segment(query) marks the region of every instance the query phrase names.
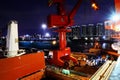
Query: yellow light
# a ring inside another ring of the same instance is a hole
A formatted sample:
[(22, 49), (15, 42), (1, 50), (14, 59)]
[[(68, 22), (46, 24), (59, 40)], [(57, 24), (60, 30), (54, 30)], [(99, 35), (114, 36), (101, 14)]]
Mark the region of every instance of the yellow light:
[(56, 41), (52, 41), (52, 43), (54, 46), (57, 42)]
[(95, 3), (94, 4), (93, 2), (92, 7), (95, 7)]
[(98, 10), (98, 5), (97, 7), (96, 3), (92, 3), (92, 5), (91, 5), (94, 10)]

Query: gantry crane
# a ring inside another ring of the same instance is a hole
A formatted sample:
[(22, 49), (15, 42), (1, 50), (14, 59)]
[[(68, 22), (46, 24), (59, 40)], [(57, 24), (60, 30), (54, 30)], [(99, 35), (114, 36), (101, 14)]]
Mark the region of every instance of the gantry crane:
[[(67, 44), (66, 39), (66, 32), (68, 32), (71, 30), (65, 29), (69, 26), (72, 26), (74, 24), (74, 20), (73, 19), (76, 13), (79, 8), (79, 7), (82, 2), (82, 0), (78, 0), (77, 4), (76, 4), (69, 14), (66, 13), (64, 6), (65, 0), (49, 0), (49, 6), (51, 6), (53, 4), (57, 4), (57, 14), (52, 14), (48, 16), (48, 27), (51, 28), (57, 28), (57, 32), (59, 33), (59, 50), (54, 50), (53, 52), (53, 56), (52, 63), (59, 66), (63, 66), (64, 62), (65, 61), (60, 60), (64, 57), (64, 59), (71, 60), (75, 63), (77, 63), (77, 61), (74, 57), (70, 56), (71, 51), (69, 47), (66, 47)], [(92, 6), (94, 9), (94, 10), (98, 10), (99, 9), (96, 3), (95, 4), (95, 0), (91, 0)]]

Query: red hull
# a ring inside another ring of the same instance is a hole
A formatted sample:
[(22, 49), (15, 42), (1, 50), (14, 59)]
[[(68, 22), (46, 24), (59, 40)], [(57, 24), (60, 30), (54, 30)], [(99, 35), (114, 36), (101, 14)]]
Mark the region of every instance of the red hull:
[(3, 80), (15, 80), (19, 79), (23, 77), (31, 74), (41, 70), (45, 68), (45, 66), (44, 53), (42, 52), (38, 52), (40, 53), (33, 53), (20, 56), (11, 58), (8, 58), (0, 59), (0, 79)]

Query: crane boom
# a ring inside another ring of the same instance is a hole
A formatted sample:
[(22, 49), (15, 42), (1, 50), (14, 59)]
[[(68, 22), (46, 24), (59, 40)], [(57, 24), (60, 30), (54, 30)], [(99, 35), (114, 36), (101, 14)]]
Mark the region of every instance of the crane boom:
[[(58, 29), (57, 31), (59, 34), (59, 50), (55, 51), (57, 50), (53, 51), (53, 58), (51, 62), (56, 65), (63, 66), (64, 63), (61, 59), (61, 57), (66, 56), (66, 59), (70, 58), (68, 59), (70, 59), (75, 63), (77, 63), (77, 61), (74, 57), (70, 56), (71, 51), (69, 47), (66, 47), (67, 44), (66, 39), (66, 32), (68, 32), (68, 30), (66, 29), (68, 26), (72, 26), (74, 22), (73, 23), (73, 19), (75, 15), (78, 10), (80, 5), (82, 2), (82, 0), (78, 0), (78, 1), (72, 10), (69, 14), (66, 14), (65, 7), (64, 9), (64, 4), (65, 0), (53, 0), (48, 2), (52, 2), (48, 4), (50, 5), (54, 4), (52, 3), (57, 4), (57, 13), (55, 14), (49, 15), (48, 18), (48, 27), (50, 28), (54, 28), (54, 27)], [(96, 5), (93, 1), (95, 0), (92, 0), (92, 1), (94, 4), (93, 8), (97, 9), (95, 8), (97, 7)]]

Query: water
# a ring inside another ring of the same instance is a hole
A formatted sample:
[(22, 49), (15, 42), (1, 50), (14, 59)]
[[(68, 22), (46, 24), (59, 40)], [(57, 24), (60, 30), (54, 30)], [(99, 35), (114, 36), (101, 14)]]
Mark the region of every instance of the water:
[[(52, 41), (20, 41), (19, 44), (20, 48), (34, 48), (44, 50), (42, 49), (47, 49), (52, 50), (59, 49), (59, 44), (58, 43), (54, 45), (53, 46)], [(69, 46), (73, 52), (82, 52), (86, 49), (88, 49), (95, 46), (93, 45), (96, 43), (92, 42), (86, 43), (88, 42), (81, 43), (80, 41), (76, 41), (74, 42), (68, 42), (68, 45), (66, 46)], [(103, 49), (112, 50), (111, 45), (113, 42), (99, 42), (101, 48)]]
[(30, 48), (43, 49), (57, 49), (58, 48), (58, 44), (54, 45), (53, 46), (52, 41), (20, 41), (19, 44), (20, 48)]

